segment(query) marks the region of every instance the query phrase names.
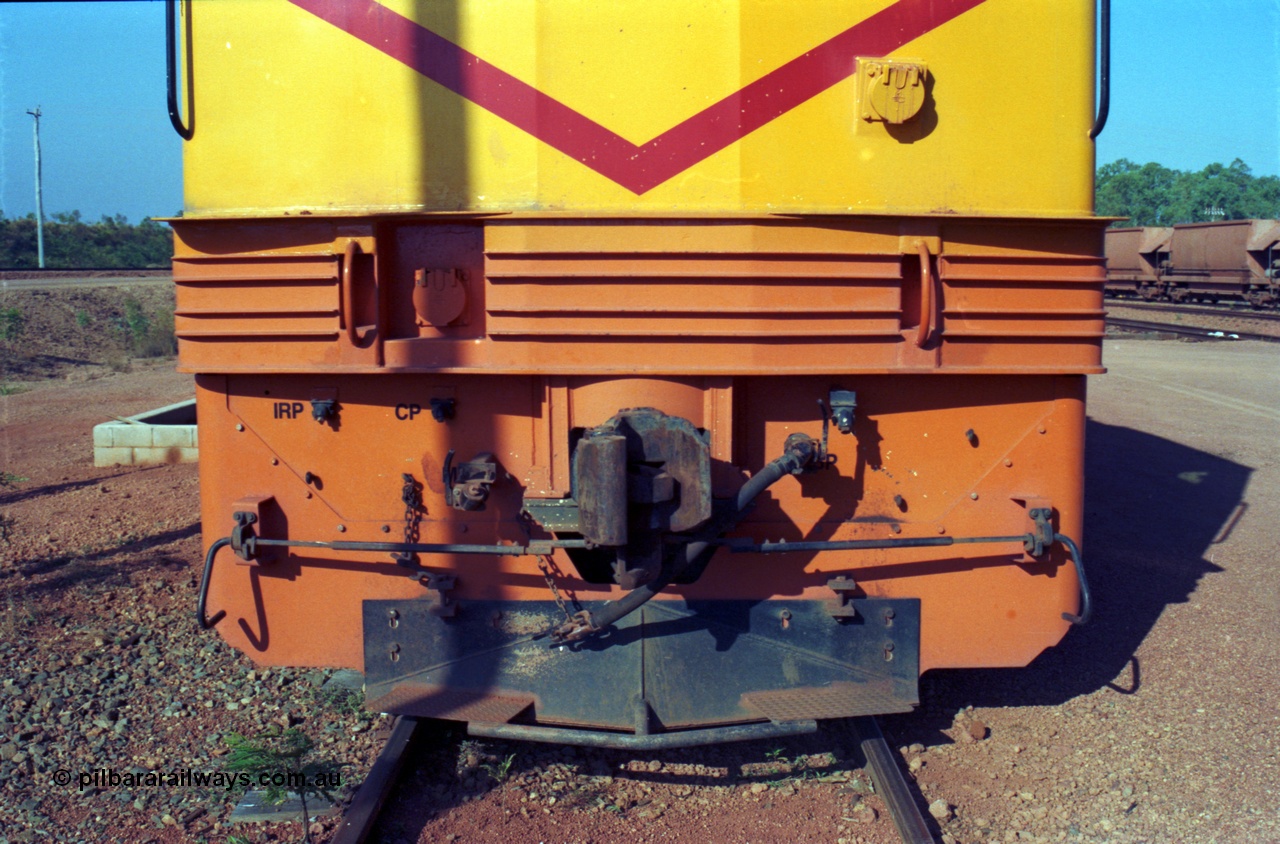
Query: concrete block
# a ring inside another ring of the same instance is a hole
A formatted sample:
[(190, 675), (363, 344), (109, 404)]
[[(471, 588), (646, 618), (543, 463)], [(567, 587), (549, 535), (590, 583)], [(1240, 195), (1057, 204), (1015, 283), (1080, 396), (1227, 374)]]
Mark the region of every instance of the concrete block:
[(180, 463), (195, 463), (199, 462), (199, 448), (179, 448)]
[(114, 445), (113, 436), (113, 428), (118, 427), (116, 423), (103, 423), (93, 427), (93, 444), (95, 447), (111, 447)]
[(94, 466), (99, 467), (108, 467), (116, 465), (128, 466), (134, 464), (134, 449), (126, 447), (94, 447)]
[(193, 446), (193, 427), (184, 425), (164, 425), (152, 427), (152, 446), (156, 448), (189, 448)]
[(113, 427), (113, 447), (151, 447), (153, 443), (153, 436), (152, 427), (145, 425), (132, 425), (123, 424)]

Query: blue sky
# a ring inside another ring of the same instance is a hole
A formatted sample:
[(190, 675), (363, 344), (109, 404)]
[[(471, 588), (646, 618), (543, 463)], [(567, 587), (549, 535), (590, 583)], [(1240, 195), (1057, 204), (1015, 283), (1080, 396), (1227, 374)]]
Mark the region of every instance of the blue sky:
[[(21, 216), (35, 210), (31, 118), (25, 111), (40, 105), (46, 215), (77, 209), (90, 221), (107, 214), (123, 214), (135, 223), (145, 216), (170, 216), (181, 208), (181, 142), (169, 125), (165, 105), (163, 3), (149, 2), (0, 3), (0, 208), (8, 217)], [(1165, 0), (1156, 4), (1113, 0), (1113, 80), (1111, 117), (1098, 145), (1099, 164), (1124, 157), (1140, 163), (1154, 161), (1176, 169), (1194, 169), (1240, 157), (1259, 175), (1280, 175), (1280, 0)], [(1015, 2), (1053, 2), (1057, 0), (1011, 0)]]

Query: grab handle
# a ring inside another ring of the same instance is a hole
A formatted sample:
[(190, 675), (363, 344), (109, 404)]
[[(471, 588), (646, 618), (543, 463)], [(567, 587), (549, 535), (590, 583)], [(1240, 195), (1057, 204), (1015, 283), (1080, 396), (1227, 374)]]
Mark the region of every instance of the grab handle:
[(352, 346), (362, 347), (373, 334), (375, 343), (375, 356), (377, 365), (383, 365), (383, 322), (381, 292), (378, 288), (375, 263), (374, 291), (375, 307), (375, 323), (356, 327), (354, 310), (355, 258), (364, 251), (355, 239), (348, 241), (345, 248), (340, 283), (340, 305), (339, 320)]
[(200, 627), (205, 630), (212, 629), (226, 614), (225, 610), (220, 610), (211, 618), (207, 616), (206, 611), (207, 599), (216, 555), (222, 548), (232, 544), (232, 537), (225, 537), (213, 542), (206, 555), (203, 572), (199, 588), (196, 617)]
[(920, 320), (915, 341), (917, 347), (924, 348), (928, 343), (934, 330), (935, 292), (936, 278), (932, 268), (932, 259), (927, 245), (922, 240), (918, 245), (918, 250), (921, 269), (921, 309)]
[(1079, 615), (1063, 612), (1061, 617), (1075, 625), (1085, 625), (1092, 615), (1092, 606), (1091, 595), (1084, 569), (1081, 554), (1078, 546), (1071, 538), (1062, 534), (1054, 534), (1054, 540), (1060, 542), (1067, 548), (1076, 571), (1079, 585), (1081, 610)]
[(1110, 0), (1099, 0), (1100, 36), (1100, 69), (1098, 109), (1094, 124), (1089, 134), (1089, 139), (1096, 139), (1103, 130), (1107, 120), (1109, 111), (1110, 69)]
[[(190, 55), (190, 38), (185, 39), (188, 45), (186, 67), (186, 98), (188, 125), (184, 125), (179, 108), (177, 90), (177, 45), (175, 32), (178, 0), (169, 0), (166, 4), (166, 54), (167, 100), (168, 112), (171, 123), (177, 134), (185, 140), (190, 141), (194, 133), (193, 91)], [(183, 33), (189, 35), (191, 9), (188, 4), (186, 11), (187, 26)]]

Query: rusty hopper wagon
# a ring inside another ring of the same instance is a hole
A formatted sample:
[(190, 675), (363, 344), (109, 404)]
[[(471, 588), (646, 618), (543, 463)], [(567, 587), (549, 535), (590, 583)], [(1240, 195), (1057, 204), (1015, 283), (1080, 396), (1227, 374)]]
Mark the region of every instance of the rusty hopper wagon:
[(1093, 215), (1095, 10), (1090, 0), (857, 0), (853, 2), (421, 2), (417, 0), (199, 0), (181, 7), (171, 105), (185, 144), (185, 212), (174, 223), (180, 367), (197, 378), (205, 564), (199, 619), (261, 665), (342, 666), (363, 670), (372, 709), (467, 722), (473, 733), (581, 743), (693, 743), (806, 732), (820, 719), (912, 710), (922, 671), (1027, 664), (1089, 612), (1080, 556), (1086, 375), (1101, 372), (1104, 221)]
[(1135, 293), (1146, 300), (1247, 302), (1257, 308), (1280, 306), (1280, 220), (1257, 219), (1185, 224), (1169, 227), (1107, 229), (1105, 237), (1108, 272), (1107, 294), (1120, 296)]
[(1106, 290), (1108, 295), (1119, 296), (1136, 295), (1149, 301), (1160, 297), (1160, 276), (1162, 267), (1166, 266), (1169, 258), (1169, 241), (1173, 232), (1172, 227), (1127, 227), (1106, 229), (1105, 246), (1108, 278)]

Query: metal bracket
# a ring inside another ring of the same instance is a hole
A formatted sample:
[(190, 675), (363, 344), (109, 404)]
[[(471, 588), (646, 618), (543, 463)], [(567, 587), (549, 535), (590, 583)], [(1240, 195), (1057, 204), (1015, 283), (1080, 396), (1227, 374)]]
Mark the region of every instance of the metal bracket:
[(450, 506), (456, 509), (467, 511), (483, 510), (491, 488), (497, 479), (497, 464), (490, 453), (477, 454), (472, 460), (454, 467), (452, 463), (454, 452), (451, 448), (446, 456), (443, 469), (443, 478), (447, 491), (447, 499)]
[(318, 388), (311, 391), (310, 401), (312, 412), (312, 418), (317, 422), (323, 424), (330, 424), (336, 426), (338, 418), (337, 388)]
[(1054, 543), (1054, 531), (1052, 525), (1052, 507), (1047, 506), (1029, 507), (1028, 514), (1033, 523), (1034, 527), (1028, 536), (1023, 548), (1030, 556), (1038, 558), (1044, 555), (1047, 548)]
[(452, 398), (430, 398), (429, 403), (432, 417), (437, 423), (442, 423), (454, 418), (456, 409), (456, 399)]
[(417, 564), (414, 553), (396, 553), (391, 555), (397, 565), (409, 569), (409, 577), (434, 594), (427, 610), (431, 615), (443, 618), (452, 617), (457, 614), (457, 602), (446, 594), (456, 588), (456, 575), (441, 573), (424, 568)]
[(418, 575), (417, 579), (425, 588), (434, 593), (427, 611), (433, 616), (447, 618), (456, 616), (458, 607), (456, 600), (450, 597), (447, 593), (456, 587), (456, 576), (429, 572), (423, 572)]
[(312, 407), (312, 418), (321, 423), (325, 422), (334, 416), (336, 411), (336, 402), (331, 399), (312, 399), (310, 403)]
[(257, 515), (247, 511), (238, 511), (232, 514), (236, 526), (232, 529), (231, 538), (231, 545), (234, 551), (241, 560), (248, 561), (254, 560), (256, 556), (256, 537), (252, 525), (258, 521)]
[(238, 558), (237, 563), (244, 566), (259, 566), (271, 562), (278, 557), (274, 549), (261, 547), (257, 542), (256, 530), (268, 530), (267, 523), (272, 521), (271, 514), (277, 512), (274, 497), (269, 495), (247, 495), (234, 501), (231, 508), (235, 525), (229, 538)]
[(838, 431), (843, 434), (852, 434), (855, 420), (855, 413), (857, 404), (855, 391), (832, 389), (829, 395), (832, 420), (835, 424)]
[(858, 618), (857, 610), (851, 603), (851, 599), (855, 598), (858, 588), (857, 583), (851, 578), (843, 576), (828, 580), (827, 586), (837, 595), (837, 604), (831, 608), (830, 613), (836, 619), (843, 622), (849, 622)]

